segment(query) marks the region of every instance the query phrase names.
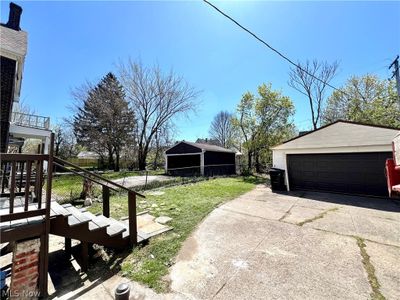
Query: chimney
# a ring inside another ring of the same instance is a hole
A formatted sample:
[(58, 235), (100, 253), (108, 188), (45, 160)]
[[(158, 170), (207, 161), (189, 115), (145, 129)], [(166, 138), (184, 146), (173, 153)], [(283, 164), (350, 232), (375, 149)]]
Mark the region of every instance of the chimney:
[(14, 3), (11, 2), (10, 4), (9, 17), (8, 21), (6, 25), (9, 28), (19, 31), (21, 30), (20, 27), (20, 20), (22, 12), (22, 8)]

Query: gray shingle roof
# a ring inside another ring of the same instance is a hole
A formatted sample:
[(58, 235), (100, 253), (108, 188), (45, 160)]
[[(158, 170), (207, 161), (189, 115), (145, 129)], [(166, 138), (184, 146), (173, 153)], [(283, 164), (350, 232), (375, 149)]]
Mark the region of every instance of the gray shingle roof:
[(185, 143), (193, 146), (205, 151), (222, 152), (232, 153), (236, 153), (236, 151), (224, 148), (219, 146), (207, 144), (190, 142), (184, 141), (181, 142), (184, 143)]

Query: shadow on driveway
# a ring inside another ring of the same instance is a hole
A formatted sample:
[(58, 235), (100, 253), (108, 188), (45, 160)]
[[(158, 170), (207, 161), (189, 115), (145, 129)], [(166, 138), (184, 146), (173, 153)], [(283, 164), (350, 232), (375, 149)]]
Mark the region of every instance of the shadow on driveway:
[(306, 198), (312, 200), (338, 204), (355, 206), (364, 208), (373, 209), (390, 212), (400, 212), (400, 200), (393, 199), (389, 198), (379, 197), (372, 197), (357, 195), (351, 195), (335, 193), (330, 193), (310, 191), (292, 191), (290, 192), (276, 192), (276, 194), (281, 194), (294, 197)]

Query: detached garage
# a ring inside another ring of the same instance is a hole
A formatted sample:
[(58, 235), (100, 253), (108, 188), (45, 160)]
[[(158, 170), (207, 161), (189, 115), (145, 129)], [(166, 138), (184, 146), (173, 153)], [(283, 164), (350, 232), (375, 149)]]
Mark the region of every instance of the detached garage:
[(236, 151), (213, 145), (182, 141), (165, 151), (165, 169), (168, 174), (178, 176), (197, 176), (201, 175), (204, 176), (227, 175), (235, 174), (236, 167), (235, 164)]
[(297, 137), (273, 148), (273, 167), (285, 170), (285, 182), (289, 190), (310, 190), (381, 196), (388, 196), (388, 192), (384, 170), (386, 158), (392, 158), (392, 140), (399, 133), (399, 129), (387, 127), (362, 124), (345, 121), (338, 121)]

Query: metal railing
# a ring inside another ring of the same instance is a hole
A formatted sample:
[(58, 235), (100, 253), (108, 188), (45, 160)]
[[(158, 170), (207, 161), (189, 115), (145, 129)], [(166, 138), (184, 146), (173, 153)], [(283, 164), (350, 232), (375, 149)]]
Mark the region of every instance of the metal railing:
[(17, 125), (29, 127), (33, 128), (49, 130), (50, 126), (50, 119), (51, 118), (37, 115), (28, 114), (17, 112), (12, 112), (11, 123), (13, 123)]

